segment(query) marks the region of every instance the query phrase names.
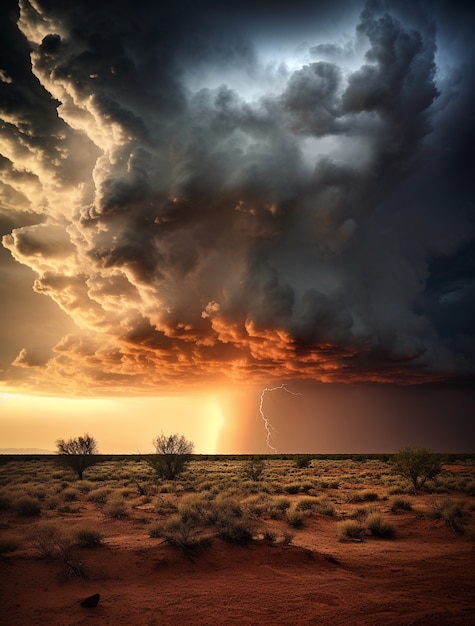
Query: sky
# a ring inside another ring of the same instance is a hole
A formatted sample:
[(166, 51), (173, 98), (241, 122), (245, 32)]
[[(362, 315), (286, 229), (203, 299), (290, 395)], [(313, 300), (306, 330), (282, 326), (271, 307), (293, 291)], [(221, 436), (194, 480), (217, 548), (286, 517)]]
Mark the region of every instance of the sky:
[(122, 2), (112, 1), (8, 0), (2, 4), (0, 19), (0, 398), (0, 449), (55, 448), (54, 440), (91, 432), (103, 452), (150, 452), (153, 438), (162, 432), (185, 434), (200, 453), (312, 452), (317, 453), (392, 452), (407, 444), (424, 445), (438, 451), (473, 452), (475, 448), (475, 195), (474, 191), (475, 9), (471, 3), (438, 0), (229, 1)]

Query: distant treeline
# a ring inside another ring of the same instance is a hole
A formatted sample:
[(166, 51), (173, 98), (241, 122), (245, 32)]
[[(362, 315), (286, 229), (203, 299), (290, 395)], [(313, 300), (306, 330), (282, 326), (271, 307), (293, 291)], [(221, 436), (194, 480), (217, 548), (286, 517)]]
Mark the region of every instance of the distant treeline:
[[(230, 461), (247, 460), (251, 458), (256, 458), (264, 460), (293, 460), (305, 458), (311, 460), (352, 460), (356, 462), (364, 462), (374, 460), (388, 462), (394, 455), (390, 453), (366, 454), (311, 454), (289, 453), (287, 454), (194, 454), (189, 458), (193, 461)], [(8, 462), (50, 461), (58, 460), (61, 455), (55, 454), (0, 454), (0, 465)], [(134, 461), (138, 462), (152, 456), (152, 454), (99, 454), (94, 456), (100, 461)], [(475, 452), (471, 453), (436, 453), (442, 463), (453, 463), (459, 461), (475, 461)]]

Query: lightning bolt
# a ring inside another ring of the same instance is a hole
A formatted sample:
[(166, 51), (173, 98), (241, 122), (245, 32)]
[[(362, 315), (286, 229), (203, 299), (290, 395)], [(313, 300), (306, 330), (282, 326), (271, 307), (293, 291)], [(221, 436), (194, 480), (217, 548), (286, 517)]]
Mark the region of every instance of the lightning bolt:
[(261, 392), (260, 399), (259, 412), (264, 424), (266, 432), (266, 440), (267, 446), (274, 452), (272, 453), (277, 453), (277, 449), (270, 443), (272, 432), (272, 426), (269, 420), (266, 416), (263, 409), (264, 398), (266, 393), (281, 390), (283, 390), (292, 395), (301, 396), (301, 393), (294, 392), (290, 390), (283, 383), (282, 385), (270, 388), (266, 388)]

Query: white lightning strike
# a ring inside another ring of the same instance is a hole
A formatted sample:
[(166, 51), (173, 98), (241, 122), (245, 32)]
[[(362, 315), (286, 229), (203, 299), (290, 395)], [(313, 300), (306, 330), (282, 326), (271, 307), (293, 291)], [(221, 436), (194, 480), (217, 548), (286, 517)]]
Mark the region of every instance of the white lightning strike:
[(300, 396), (304, 394), (296, 392), (291, 391), (283, 384), (276, 387), (270, 388), (266, 388), (261, 392), (259, 409), (260, 415), (264, 423), (266, 431), (266, 442), (268, 447), (275, 453), (277, 453), (277, 450), (270, 442), (272, 431), (272, 426), (268, 419), (265, 415), (263, 409), (264, 396), (268, 392), (273, 392), (279, 390), (283, 390), (290, 394)]

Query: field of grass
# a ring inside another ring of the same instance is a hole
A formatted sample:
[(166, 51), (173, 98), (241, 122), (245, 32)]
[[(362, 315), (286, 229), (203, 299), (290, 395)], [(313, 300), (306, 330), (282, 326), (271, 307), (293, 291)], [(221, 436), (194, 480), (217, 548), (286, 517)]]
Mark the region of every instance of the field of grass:
[(320, 456), (303, 459), (302, 455), (257, 457), (193, 456), (185, 471), (174, 481), (159, 479), (145, 457), (102, 456), (85, 471), (83, 481), (56, 456), (0, 457), (0, 576), (3, 588), (2, 617), (6, 623), (41, 623), (87, 625), (92, 617), (79, 603), (87, 596), (100, 592), (101, 600), (93, 616), (97, 623), (145, 626), (158, 623), (315, 624), (369, 626), (437, 623), (443, 626), (464, 626), (473, 621), (475, 566), (475, 456), (444, 457), (441, 474), (418, 490), (393, 472), (389, 456)]
[(446, 462), (440, 475), (425, 486), (422, 495), (414, 493), (408, 482), (393, 474), (385, 457), (352, 457), (312, 458), (307, 467), (302, 467), (302, 457), (260, 457), (261, 471), (256, 481), (249, 478), (250, 457), (194, 457), (175, 481), (160, 480), (142, 457), (105, 457), (86, 470), (84, 480), (78, 480), (71, 470), (61, 465), (58, 457), (7, 457), (0, 465), (0, 510), (4, 540), (0, 549), (4, 553), (38, 546), (38, 534), (44, 533), (45, 522), (70, 546), (88, 544), (78, 539), (78, 534), (91, 535), (90, 546), (99, 547), (114, 530), (114, 520), (134, 522), (134, 530), (184, 549), (208, 542), (216, 536), (238, 543), (258, 539), (285, 543), (298, 542), (298, 535), (312, 520), (325, 519), (334, 523), (335, 537), (340, 541), (356, 541), (397, 540), (400, 514), (433, 520), (437, 523), (444, 522), (455, 532), (474, 536), (475, 459), (468, 457)]

